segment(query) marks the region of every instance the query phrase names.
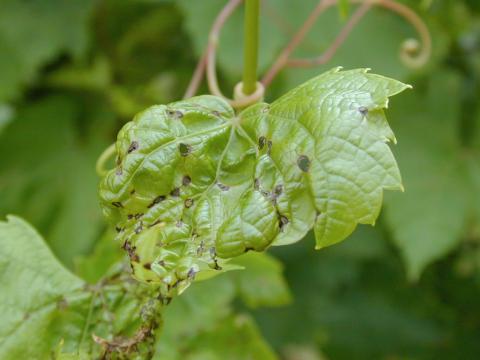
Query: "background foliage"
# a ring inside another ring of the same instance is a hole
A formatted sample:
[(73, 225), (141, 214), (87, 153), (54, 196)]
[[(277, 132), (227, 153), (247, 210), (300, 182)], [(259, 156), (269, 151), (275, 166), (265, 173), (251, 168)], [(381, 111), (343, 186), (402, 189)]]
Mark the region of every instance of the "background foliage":
[[(248, 270), (229, 273), (195, 286), (169, 306), (166, 315), (167, 326), (157, 346), (157, 358), (188, 359), (246, 358), (261, 359), (372, 359), (476, 359), (480, 351), (480, 177), (480, 4), (475, 0), (404, 1), (424, 17), (432, 33), (434, 50), (430, 64), (419, 70), (407, 69), (398, 58), (398, 45), (414, 32), (403, 20), (380, 9), (372, 10), (329, 64), (317, 69), (284, 71), (267, 93), (270, 99), (332, 66), (371, 67), (374, 71), (413, 84), (414, 90), (395, 98), (388, 116), (399, 143), (393, 149), (401, 167), (406, 193), (387, 193), (385, 209), (376, 227), (362, 227), (344, 243), (315, 253), (313, 237), (292, 246), (272, 249), (273, 256), (240, 259)], [(112, 142), (118, 129), (138, 111), (151, 104), (180, 99), (206, 41), (209, 26), (225, 0), (165, 0), (37, 1), (1, 0), (0, 21), (0, 215), (18, 214), (36, 227), (60, 261), (85, 281), (94, 283), (117, 257), (116, 248), (99, 211), (94, 163), (100, 152)], [(261, 69), (265, 70), (317, 1), (264, 0), (262, 10)], [(241, 11), (227, 25), (221, 39), (219, 63), (223, 87), (229, 90), (241, 75)], [(352, 10), (344, 6), (326, 12), (297, 53), (312, 56), (326, 48), (345, 21), (342, 14)]]

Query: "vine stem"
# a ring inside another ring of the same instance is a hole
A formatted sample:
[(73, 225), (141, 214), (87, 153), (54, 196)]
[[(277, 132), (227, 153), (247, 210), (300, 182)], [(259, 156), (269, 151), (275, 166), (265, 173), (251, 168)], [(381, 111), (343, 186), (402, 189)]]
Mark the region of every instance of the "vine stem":
[(284, 67), (309, 67), (321, 65), (330, 61), (351, 32), (372, 6), (381, 6), (405, 18), (416, 30), (421, 40), (421, 45), (417, 40), (411, 39), (406, 40), (402, 45), (400, 56), (402, 61), (408, 66), (413, 68), (423, 66), (428, 60), (431, 54), (432, 46), (431, 38), (428, 29), (420, 17), (407, 6), (392, 0), (349, 0), (352, 3), (361, 5), (351, 17), (339, 34), (326, 51), (316, 58), (308, 59), (296, 59), (290, 57), (314, 25), (320, 15), (332, 6), (337, 4), (338, 0), (320, 0), (315, 8), (263, 77), (261, 83), (264, 87), (257, 83), (257, 91), (239, 100), (233, 100), (225, 97), (219, 88), (216, 71), (216, 54), (220, 32), (227, 20), (243, 0), (229, 0), (217, 17), (209, 34), (209, 41), (205, 51), (198, 64), (184, 98), (194, 96), (206, 71), (209, 89), (212, 94), (224, 98), (234, 107), (242, 107), (256, 101), (263, 95), (264, 90)]
[(249, 95), (255, 92), (256, 88), (257, 76), (258, 54), (259, 32), (259, 11), (260, 5), (259, 0), (245, 0), (244, 34), (244, 60), (243, 81), (242, 90), (244, 94)]

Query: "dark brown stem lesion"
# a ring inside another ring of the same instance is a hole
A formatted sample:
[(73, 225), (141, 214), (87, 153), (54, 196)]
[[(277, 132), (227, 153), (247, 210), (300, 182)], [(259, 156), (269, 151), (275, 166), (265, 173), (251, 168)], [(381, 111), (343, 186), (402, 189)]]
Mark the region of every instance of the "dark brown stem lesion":
[(200, 59), (184, 97), (187, 98), (195, 95), (206, 73), (207, 82), (209, 89), (212, 94), (226, 99), (233, 107), (240, 108), (262, 96), (264, 89), (268, 87), (280, 72), (285, 68), (310, 67), (322, 65), (330, 61), (360, 21), (373, 6), (378, 6), (401, 16), (414, 27), (417, 32), (419, 39), (407, 39), (402, 45), (400, 52), (400, 57), (404, 64), (413, 68), (417, 68), (426, 64), (431, 56), (432, 46), (431, 37), (427, 27), (421, 18), (410, 8), (394, 0), (349, 0), (353, 4), (358, 4), (359, 6), (341, 30), (330, 46), (320, 55), (311, 59), (293, 58), (293, 54), (321, 15), (328, 9), (337, 4), (337, 0), (320, 0), (309, 16), (301, 26), (264, 75), (261, 81), (263, 85), (262, 91), (244, 99), (230, 99), (223, 94), (218, 83), (216, 71), (216, 57), (220, 33), (228, 19), (241, 4), (243, 0), (229, 0), (215, 20), (210, 32), (208, 44), (203, 55)]
[(102, 352), (101, 359), (105, 360), (118, 358), (123, 359), (128, 359), (134, 354), (142, 351), (141, 347), (145, 348), (143, 351), (143, 358), (148, 359), (152, 359), (154, 355), (154, 347), (156, 339), (155, 334), (160, 325), (155, 319), (147, 324), (141, 326), (133, 336), (129, 337), (116, 337), (112, 340), (108, 340), (94, 334), (92, 336), (93, 340), (102, 347)]

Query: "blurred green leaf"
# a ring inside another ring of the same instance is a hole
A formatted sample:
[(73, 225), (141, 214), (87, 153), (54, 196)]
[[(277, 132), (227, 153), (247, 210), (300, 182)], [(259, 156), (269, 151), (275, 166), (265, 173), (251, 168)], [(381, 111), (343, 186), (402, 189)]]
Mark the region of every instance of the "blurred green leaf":
[(1, 1), (0, 23), (0, 77), (2, 81), (0, 87), (0, 101), (9, 100), (19, 95), (22, 86), (32, 83), (37, 77), (42, 66), (64, 53), (78, 57), (82, 55), (86, 49), (88, 34), (87, 22), (94, 4), (94, 0), (72, 0), (68, 1), (56, 0), (30, 1), (5, 0)]
[(70, 266), (74, 255), (86, 253), (102, 230), (103, 222), (97, 200), (97, 178), (94, 167), (96, 158), (103, 148), (108, 145), (104, 129), (109, 127), (108, 115), (102, 120), (103, 124), (95, 127), (96, 134), (89, 135), (87, 139), (82, 139), (82, 131), (88, 132), (89, 118), (83, 116), (95, 116), (95, 113), (81, 112), (78, 103), (65, 96), (53, 96), (30, 104), (20, 109), (14, 120), (0, 135), (0, 154), (12, 154), (3, 158), (0, 164), (0, 195), (2, 199), (0, 206), (0, 213), (16, 213), (28, 219), (44, 233), (50, 245), (59, 258)]
[(57, 261), (45, 245), (37, 232), (21, 219), (14, 217), (9, 217), (7, 222), (0, 222), (0, 240), (2, 251), (0, 255), (0, 275), (2, 286), (0, 294), (0, 310), (3, 315), (0, 325), (0, 357), (5, 360), (12, 359), (33, 359), (48, 358), (60, 339), (65, 338), (69, 342), (74, 339), (78, 342), (83, 336), (84, 319), (77, 313), (88, 311), (89, 295), (83, 291), (84, 282), (70, 273)]
[(387, 220), (393, 231), (393, 239), (399, 247), (405, 259), (409, 277), (416, 280), (425, 266), (448, 253), (458, 245), (461, 237), (464, 233), (471, 207), (476, 201), (471, 202), (472, 189), (469, 182), (468, 159), (461, 147), (457, 129), (459, 125), (459, 77), (454, 73), (444, 72), (436, 74), (423, 90), (418, 88), (414, 96), (408, 96), (396, 103), (392, 115), (392, 124), (399, 139), (399, 145), (396, 151), (404, 176), (405, 193), (387, 195)]
[(253, 308), (261, 306), (282, 306), (291, 302), (291, 295), (287, 285), (283, 276), (283, 267), (281, 263), (273, 257), (265, 253), (257, 253), (249, 252), (235, 259), (234, 263), (244, 267), (244, 270), (236, 271), (228, 274), (236, 284), (240, 295), (242, 299), (248, 306)]

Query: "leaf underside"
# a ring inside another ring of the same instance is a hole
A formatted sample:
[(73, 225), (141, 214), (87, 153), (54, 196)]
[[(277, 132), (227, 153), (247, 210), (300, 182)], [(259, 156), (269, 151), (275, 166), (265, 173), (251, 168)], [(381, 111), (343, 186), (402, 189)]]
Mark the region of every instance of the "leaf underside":
[(388, 98), (406, 89), (408, 85), (378, 75), (370, 74), (364, 69), (345, 71), (336, 68), (315, 78), (296, 88), (271, 104), (261, 103), (253, 105), (237, 115), (224, 100), (211, 96), (200, 96), (166, 105), (154, 106), (139, 114), (120, 131), (117, 142), (117, 166), (106, 175), (100, 186), (101, 203), (105, 214), (115, 225), (125, 249), (129, 254), (134, 276), (141, 281), (159, 284), (168, 297), (187, 287), (194, 278), (201, 279), (228, 268), (227, 260), (250, 250), (262, 251), (271, 245), (283, 245), (299, 241), (313, 227), (316, 238), (316, 249), (342, 241), (353, 231), (358, 223), (373, 224), (379, 213), (384, 189), (402, 189), (399, 171), (387, 142), (395, 139), (383, 112), (388, 104)]

